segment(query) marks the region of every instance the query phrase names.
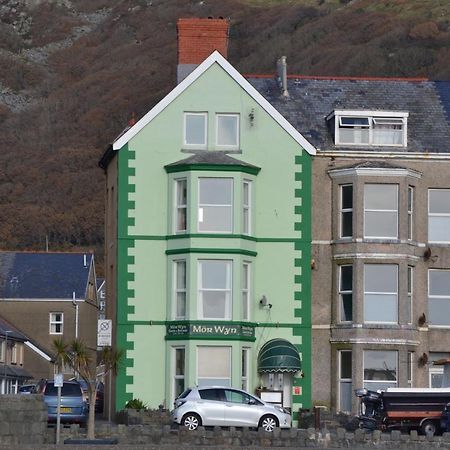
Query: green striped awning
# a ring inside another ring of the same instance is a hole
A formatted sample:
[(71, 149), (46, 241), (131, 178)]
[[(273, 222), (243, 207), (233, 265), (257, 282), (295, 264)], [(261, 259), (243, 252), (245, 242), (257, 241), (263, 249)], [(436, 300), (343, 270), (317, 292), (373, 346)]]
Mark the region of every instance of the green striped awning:
[(277, 338), (269, 341), (264, 344), (261, 349), (258, 356), (258, 373), (279, 372), (289, 372), (294, 373), (301, 370), (301, 361), (299, 353), (294, 345), (285, 339)]

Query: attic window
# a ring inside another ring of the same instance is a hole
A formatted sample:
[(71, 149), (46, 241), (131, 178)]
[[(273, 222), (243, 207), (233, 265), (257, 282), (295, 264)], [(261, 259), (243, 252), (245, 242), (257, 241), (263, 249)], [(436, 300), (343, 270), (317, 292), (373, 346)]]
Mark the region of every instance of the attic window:
[(335, 142), (336, 145), (392, 146), (406, 146), (407, 136), (407, 121), (408, 113), (400, 112), (357, 111), (335, 111), (327, 119), (334, 120)]

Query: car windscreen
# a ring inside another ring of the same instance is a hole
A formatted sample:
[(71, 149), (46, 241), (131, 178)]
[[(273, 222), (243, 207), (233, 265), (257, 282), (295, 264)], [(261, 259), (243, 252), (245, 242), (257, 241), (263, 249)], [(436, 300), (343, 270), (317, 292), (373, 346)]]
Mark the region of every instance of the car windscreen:
[[(61, 396), (63, 397), (74, 396), (82, 396), (79, 384), (65, 383), (61, 389)], [(51, 383), (48, 383), (45, 389), (45, 395), (50, 396), (57, 396), (58, 394), (58, 388), (53, 385), (55, 384)]]

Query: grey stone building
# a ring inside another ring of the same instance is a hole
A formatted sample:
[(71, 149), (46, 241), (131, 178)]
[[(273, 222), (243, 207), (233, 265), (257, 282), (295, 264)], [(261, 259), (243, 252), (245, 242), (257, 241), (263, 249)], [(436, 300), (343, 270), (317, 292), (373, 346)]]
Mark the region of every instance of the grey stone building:
[(433, 365), (434, 360), (450, 356), (450, 82), (434, 82), (423, 79), (348, 79), (286, 76), (284, 86), (272, 77), (250, 78), (250, 82), (318, 149), (313, 165), (312, 193), (313, 197), (312, 302), (312, 373), (304, 375), (312, 377), (314, 404), (341, 411), (355, 411), (357, 407), (354, 389), (364, 387), (375, 390), (390, 387), (440, 387), (443, 367)]

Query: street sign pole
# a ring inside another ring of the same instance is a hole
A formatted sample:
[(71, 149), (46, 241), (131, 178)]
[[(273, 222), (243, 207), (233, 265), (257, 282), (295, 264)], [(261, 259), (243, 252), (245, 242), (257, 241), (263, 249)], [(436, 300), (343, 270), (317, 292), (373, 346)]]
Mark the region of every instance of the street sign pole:
[(54, 379), (54, 386), (58, 388), (57, 393), (57, 416), (56, 437), (56, 444), (59, 445), (60, 441), (60, 426), (61, 404), (61, 389), (63, 385), (63, 375), (62, 373), (60, 374), (55, 374)]

